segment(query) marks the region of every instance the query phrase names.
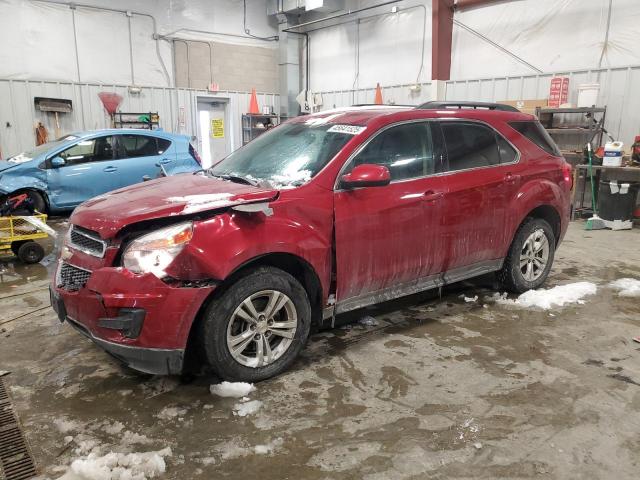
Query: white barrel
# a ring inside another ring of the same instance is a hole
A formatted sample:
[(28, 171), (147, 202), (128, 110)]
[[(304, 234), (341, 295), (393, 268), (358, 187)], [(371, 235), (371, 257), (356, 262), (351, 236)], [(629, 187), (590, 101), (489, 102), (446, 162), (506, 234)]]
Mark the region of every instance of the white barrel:
[(603, 162), (603, 166), (622, 166), (623, 150), (623, 142), (616, 141), (614, 142), (609, 142), (605, 144)]

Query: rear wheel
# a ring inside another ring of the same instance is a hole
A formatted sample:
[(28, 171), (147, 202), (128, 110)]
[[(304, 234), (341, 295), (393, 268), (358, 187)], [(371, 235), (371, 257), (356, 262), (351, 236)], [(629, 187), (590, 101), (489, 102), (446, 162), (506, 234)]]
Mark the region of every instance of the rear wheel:
[(253, 382), (263, 380), (282, 373), (291, 365), (305, 344), (309, 334), (311, 318), (311, 309), (308, 297), (303, 287), (294, 277), (279, 269), (271, 267), (261, 267), (236, 282), (218, 299), (206, 309), (201, 325), (200, 336), (202, 351), (207, 362), (221, 378), (228, 380)]
[(538, 288), (546, 281), (554, 259), (555, 249), (555, 236), (549, 223), (541, 219), (527, 218), (517, 231), (502, 269), (498, 274), (498, 278), (505, 287), (512, 292), (521, 293), (528, 290)]
[(42, 246), (37, 243), (33, 241), (27, 241), (18, 248), (17, 256), (23, 263), (32, 264), (39, 262), (44, 256), (44, 250)]

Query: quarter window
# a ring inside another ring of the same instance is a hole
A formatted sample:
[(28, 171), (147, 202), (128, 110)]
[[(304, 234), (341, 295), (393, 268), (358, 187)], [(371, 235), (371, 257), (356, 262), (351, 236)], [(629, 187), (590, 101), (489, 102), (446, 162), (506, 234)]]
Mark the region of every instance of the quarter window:
[(450, 171), (463, 170), (467, 169), (497, 165), (501, 162), (501, 156), (496, 138), (496, 133), (491, 129), (485, 126), (473, 123), (455, 122), (441, 122), (447, 152)]
[(509, 125), (543, 150), (552, 155), (561, 156), (561, 153), (554, 141), (548, 133), (538, 121), (516, 121), (514, 122), (510, 122)]
[(113, 159), (113, 136), (106, 136), (91, 139), (83, 140), (65, 150), (57, 155), (65, 160), (66, 165), (73, 165), (90, 162), (109, 160)]
[(373, 164), (384, 165), (389, 169), (392, 181), (420, 177), (434, 173), (433, 145), (430, 125), (426, 122), (414, 122), (391, 127), (379, 134), (355, 157), (352, 167), (363, 164)]

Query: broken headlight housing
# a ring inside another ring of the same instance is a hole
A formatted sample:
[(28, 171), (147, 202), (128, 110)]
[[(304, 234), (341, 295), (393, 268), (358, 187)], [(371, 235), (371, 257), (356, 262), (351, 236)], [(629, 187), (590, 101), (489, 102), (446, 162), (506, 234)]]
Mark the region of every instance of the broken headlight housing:
[(123, 255), (123, 266), (134, 273), (151, 273), (160, 279), (167, 276), (165, 270), (189, 242), (193, 235), (193, 222), (184, 222), (157, 230), (139, 237), (132, 241), (125, 249)]

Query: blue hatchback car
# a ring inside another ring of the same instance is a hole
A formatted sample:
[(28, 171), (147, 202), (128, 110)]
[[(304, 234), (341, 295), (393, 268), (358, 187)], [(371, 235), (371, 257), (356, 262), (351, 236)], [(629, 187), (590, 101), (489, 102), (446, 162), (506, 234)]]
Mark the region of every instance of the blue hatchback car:
[(8, 194), (28, 193), (36, 209), (42, 212), (54, 213), (72, 209), (86, 200), (103, 193), (157, 177), (161, 174), (169, 175), (195, 171), (201, 168), (199, 158), (187, 136), (167, 133), (160, 130), (108, 129), (69, 134), (53, 142), (47, 143), (0, 162), (0, 197)]

